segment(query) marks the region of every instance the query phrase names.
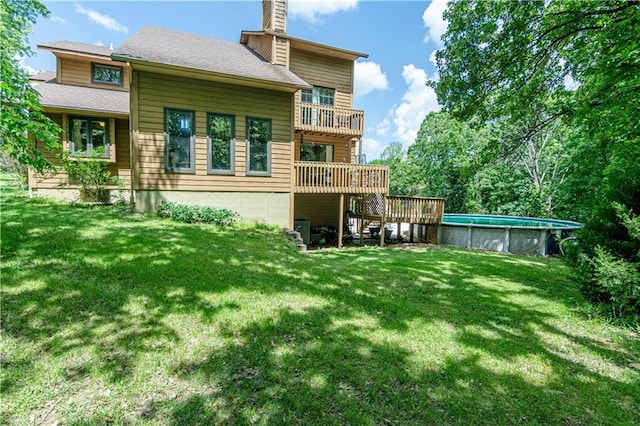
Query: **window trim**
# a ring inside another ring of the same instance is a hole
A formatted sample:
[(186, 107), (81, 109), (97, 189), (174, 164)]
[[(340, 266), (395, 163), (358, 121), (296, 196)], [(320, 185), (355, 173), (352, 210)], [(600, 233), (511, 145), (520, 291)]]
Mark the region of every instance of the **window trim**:
[[(92, 62), (91, 65), (91, 82), (94, 84), (103, 84), (113, 86), (117, 86), (124, 87), (124, 67), (120, 66), (100, 63)], [(112, 82), (108, 82), (97, 80), (95, 78), (95, 69), (99, 67), (110, 69), (119, 70), (120, 72), (120, 81), (116, 83)]]
[[(166, 173), (188, 173), (192, 174), (195, 173), (195, 156), (196, 122), (196, 114), (195, 110), (190, 110), (178, 108), (164, 107), (163, 110), (163, 126), (164, 146), (163, 150), (164, 154), (164, 168)], [(169, 145), (168, 123), (167, 116), (169, 112), (174, 112), (189, 113), (191, 116), (191, 131), (189, 153), (190, 151), (190, 167), (171, 167), (169, 164), (169, 157), (168, 153)]]
[(88, 123), (88, 128), (91, 128), (91, 122), (96, 121), (101, 121), (105, 122), (105, 133), (106, 137), (105, 152), (101, 156), (93, 158), (108, 159), (110, 161), (116, 161), (112, 156), (112, 133), (111, 129), (115, 126), (111, 118), (104, 117), (75, 115), (68, 115), (67, 120), (67, 127), (68, 133), (67, 142), (69, 151), (73, 157), (82, 158), (92, 158), (93, 156), (93, 144), (89, 137), (87, 140), (87, 150), (85, 154), (75, 149), (75, 141), (73, 141), (73, 129), (72, 129), (74, 120), (86, 120)]
[[(247, 116), (245, 121), (246, 137), (245, 141), (246, 147), (246, 176), (261, 176), (270, 177), (272, 168), (272, 146), (273, 124), (272, 119)], [(250, 134), (249, 136), (250, 122), (254, 120), (257, 121), (265, 121), (269, 122), (269, 132), (267, 144), (267, 171), (254, 171), (250, 170), (251, 149), (250, 148)]]
[[(235, 127), (235, 117), (234, 115), (218, 113), (207, 113), (207, 170), (208, 174), (227, 175), (235, 175), (235, 148), (236, 144)], [(230, 169), (214, 169), (212, 166), (212, 156), (213, 150), (211, 134), (211, 120), (215, 117), (228, 118), (231, 122), (231, 137), (229, 142), (230, 156)]]

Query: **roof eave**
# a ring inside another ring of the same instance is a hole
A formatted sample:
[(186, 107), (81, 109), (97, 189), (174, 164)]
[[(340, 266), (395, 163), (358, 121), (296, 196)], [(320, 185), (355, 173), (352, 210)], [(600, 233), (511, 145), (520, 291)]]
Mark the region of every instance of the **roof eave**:
[(248, 37), (252, 35), (264, 35), (275, 36), (288, 39), (299, 46), (312, 47), (318, 49), (327, 50), (333, 52), (333, 56), (339, 57), (344, 59), (355, 60), (359, 58), (369, 58), (368, 54), (360, 52), (344, 49), (311, 41), (291, 36), (287, 34), (274, 31), (249, 31), (245, 30), (241, 32), (240, 43), (245, 45), (248, 41)]

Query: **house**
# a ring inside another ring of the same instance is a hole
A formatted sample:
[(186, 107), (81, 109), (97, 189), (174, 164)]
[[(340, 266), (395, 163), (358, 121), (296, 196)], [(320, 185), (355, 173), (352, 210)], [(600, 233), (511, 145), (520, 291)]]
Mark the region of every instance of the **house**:
[[(385, 221), (394, 202), (407, 218), (413, 202), (388, 200), (388, 167), (361, 164), (365, 112), (353, 109), (354, 62), (366, 54), (295, 38), (287, 34), (287, 1), (264, 1), (262, 30), (241, 32), (239, 44), (157, 27), (145, 27), (116, 49), (65, 41), (39, 45), (57, 57), (57, 72), (33, 82), (40, 94), (45, 112), (62, 127), (62, 148), (82, 157), (96, 151), (108, 159), (110, 172), (125, 181), (131, 200), (139, 211), (153, 210), (160, 201), (224, 207), (237, 211), (243, 218), (294, 228), (299, 223), (314, 226), (327, 225), (342, 230), (344, 216), (350, 205), (358, 205), (361, 219)], [(77, 199), (79, 189), (60, 185), (66, 181), (63, 173), (41, 176), (30, 173), (29, 186), (32, 193)], [(438, 201), (421, 203), (419, 215), (436, 221), (442, 215)]]

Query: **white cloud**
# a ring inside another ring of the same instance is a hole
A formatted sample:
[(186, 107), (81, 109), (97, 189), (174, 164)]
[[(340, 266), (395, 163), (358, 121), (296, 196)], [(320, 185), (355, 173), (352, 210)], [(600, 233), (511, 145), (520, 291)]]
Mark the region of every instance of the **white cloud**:
[(427, 73), (422, 69), (417, 68), (412, 64), (403, 67), (403, 77), (408, 87), (402, 98), (401, 104), (393, 112), (393, 121), (396, 127), (394, 139), (401, 142), (405, 148), (414, 143), (421, 124), (427, 114), (432, 111), (439, 111), (441, 108), (437, 100), (437, 96), (433, 88), (427, 86)]
[(62, 24), (66, 24), (67, 20), (59, 16), (52, 16), (54, 15), (50, 16), (49, 20), (55, 23)]
[(388, 87), (388, 82), (386, 74), (381, 69), (380, 65), (371, 61), (367, 61), (363, 62), (355, 62), (354, 71), (354, 94), (357, 96), (363, 96), (375, 90), (386, 90)]
[(85, 15), (92, 21), (110, 30), (124, 33), (128, 33), (128, 28), (118, 22), (113, 18), (107, 15), (102, 14), (96, 11), (85, 8), (79, 4), (76, 3), (76, 12)]
[(385, 148), (386, 144), (384, 144), (379, 140), (367, 137), (363, 137), (362, 140), (363, 148), (363, 152), (366, 156), (366, 161), (369, 162), (375, 159), (379, 159), (381, 154)]
[(34, 75), (39, 73), (40, 71), (29, 65), (25, 63), (25, 58), (23, 57), (24, 58), (20, 58), (18, 62), (18, 66), (25, 71), (30, 75)]
[(389, 118), (385, 118), (383, 121), (377, 124), (375, 129), (376, 135), (384, 137), (388, 134), (391, 126), (391, 122)]
[(425, 26), (428, 30), (424, 40), (425, 42), (434, 41), (438, 46), (442, 46), (441, 36), (446, 32), (448, 23), (442, 19), (442, 15), (447, 7), (448, 0), (432, 0), (428, 7), (425, 10), (422, 17)]
[(288, 14), (292, 17), (298, 17), (311, 23), (320, 23), (325, 17), (341, 11), (356, 9), (358, 4), (358, 0), (291, 0), (288, 4)]

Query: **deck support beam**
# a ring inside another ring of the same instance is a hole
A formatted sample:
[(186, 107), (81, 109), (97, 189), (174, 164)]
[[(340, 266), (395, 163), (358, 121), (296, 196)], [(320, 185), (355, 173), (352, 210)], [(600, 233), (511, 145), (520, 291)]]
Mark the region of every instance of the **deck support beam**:
[(344, 193), (340, 193), (338, 219), (339, 223), (338, 230), (338, 247), (340, 250), (343, 246), (344, 222)]

